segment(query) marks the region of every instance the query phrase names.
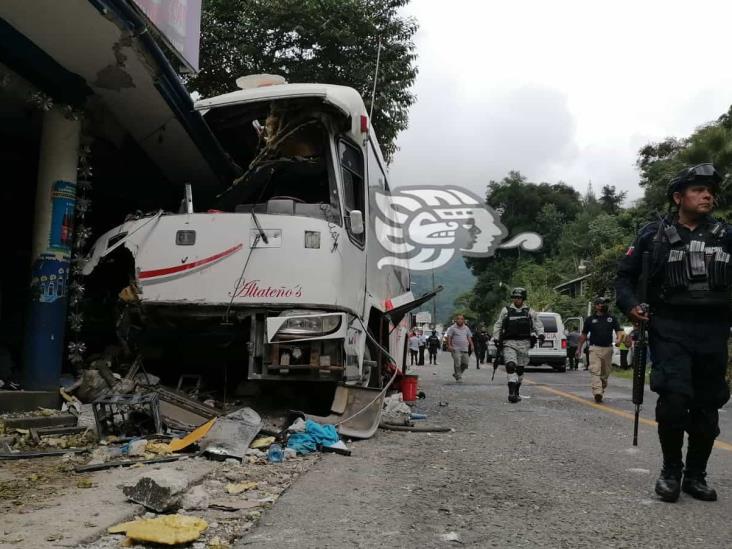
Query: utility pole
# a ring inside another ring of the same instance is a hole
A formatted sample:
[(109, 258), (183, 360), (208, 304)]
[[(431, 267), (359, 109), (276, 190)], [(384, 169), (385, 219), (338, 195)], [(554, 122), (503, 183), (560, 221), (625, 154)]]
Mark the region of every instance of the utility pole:
[[(437, 323), (436, 320), (436, 297), (435, 295), (432, 299), (432, 307), (433, 311), (432, 316), (432, 322), (435, 327)], [(434, 269), (434, 267), (431, 272), (432, 282), (432, 290), (434, 291), (435, 286)]]

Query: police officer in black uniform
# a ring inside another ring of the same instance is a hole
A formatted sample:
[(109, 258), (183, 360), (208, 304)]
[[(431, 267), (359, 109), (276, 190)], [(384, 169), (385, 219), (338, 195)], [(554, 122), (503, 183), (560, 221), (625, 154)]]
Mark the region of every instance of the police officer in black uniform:
[[(616, 283), (617, 304), (633, 321), (649, 320), (649, 341), (652, 364), (650, 386), (659, 396), (656, 407), (656, 417), (664, 465), (654, 491), (665, 501), (675, 502), (682, 491), (700, 500), (715, 501), (718, 495), (706, 482), (706, 469), (715, 439), (719, 434), (718, 411), (731, 397), (725, 378), (730, 319), (732, 227), (710, 216), (722, 177), (710, 163), (688, 167), (670, 182), (667, 195), (672, 204), (671, 213), (661, 221), (645, 225), (620, 263)], [(650, 254), (648, 293), (650, 320), (633, 293), (642, 271), (642, 255), (645, 251)], [(689, 434), (685, 468), (681, 457), (685, 430)]]

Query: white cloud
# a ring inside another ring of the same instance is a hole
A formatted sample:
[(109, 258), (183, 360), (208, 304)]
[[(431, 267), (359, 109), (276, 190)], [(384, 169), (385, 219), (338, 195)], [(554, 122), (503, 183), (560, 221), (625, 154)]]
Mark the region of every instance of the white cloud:
[(625, 0), (604, 3), (568, 0), (499, 2), (492, 0), (413, 0), (407, 12), (417, 18), (421, 27), (416, 39), (420, 72), (415, 88), (419, 100), (410, 112), (410, 128), (398, 137), (401, 150), (393, 162), (391, 179), (395, 185), (448, 180), (482, 193), (488, 180), (504, 177), (509, 169), (518, 169), (535, 181), (565, 181), (584, 193), (590, 178), (596, 190), (607, 183), (628, 191), (630, 199), (640, 196), (635, 161), (639, 146), (671, 136), (687, 136), (695, 127), (719, 117), (732, 102), (732, 72), (725, 70), (726, 37), (721, 26), (712, 22), (730, 20), (732, 5), (722, 1), (698, 0), (691, 9), (687, 2), (648, 0), (641, 2)]

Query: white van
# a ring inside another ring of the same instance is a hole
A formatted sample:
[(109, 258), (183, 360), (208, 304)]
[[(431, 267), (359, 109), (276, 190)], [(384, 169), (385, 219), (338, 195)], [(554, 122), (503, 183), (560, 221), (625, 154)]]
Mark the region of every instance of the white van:
[(564, 325), (560, 314), (552, 312), (537, 312), (538, 316), (543, 325), (544, 329), (545, 338), (543, 342), (537, 342), (536, 346), (529, 350), (529, 364), (533, 366), (536, 365), (547, 365), (559, 372), (565, 372), (566, 368), (567, 338), (566, 340)]

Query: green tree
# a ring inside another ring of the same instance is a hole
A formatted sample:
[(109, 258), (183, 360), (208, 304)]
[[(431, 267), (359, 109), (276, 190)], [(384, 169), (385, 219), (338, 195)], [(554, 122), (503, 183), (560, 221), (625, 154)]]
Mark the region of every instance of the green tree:
[(189, 81), (189, 88), (206, 97), (232, 91), (235, 79), (246, 74), (269, 73), (282, 75), (290, 82), (318, 82), (351, 86), (359, 92), (369, 106), (380, 38), (382, 45), (373, 118), (373, 125), (379, 136), (385, 156), (389, 160), (396, 149), (395, 140), (398, 133), (407, 127), (409, 108), (416, 99), (410, 89), (417, 75), (415, 47), (412, 39), (417, 29), (415, 20), (400, 15), (399, 11), (410, 0), (204, 0), (201, 29), (201, 71)]
[(617, 192), (615, 186), (606, 185), (603, 186), (601, 195), (599, 199), (599, 203), (602, 210), (606, 213), (612, 215), (616, 215), (621, 210), (622, 203), (627, 195), (627, 191)]

